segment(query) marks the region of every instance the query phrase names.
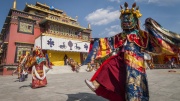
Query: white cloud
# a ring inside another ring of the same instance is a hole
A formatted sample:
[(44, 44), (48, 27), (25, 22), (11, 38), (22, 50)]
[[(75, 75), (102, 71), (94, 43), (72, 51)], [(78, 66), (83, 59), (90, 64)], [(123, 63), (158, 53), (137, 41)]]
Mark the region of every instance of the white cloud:
[(114, 2), (120, 3), (121, 0), (109, 0), (107, 1)]
[(173, 5), (179, 3), (180, 3), (180, 0), (134, 0), (137, 2), (144, 2), (158, 4), (160, 6), (164, 6)]
[(111, 26), (109, 28), (105, 28), (105, 31), (98, 35), (100, 36), (103, 37), (101, 36), (108, 37), (113, 36), (121, 32), (122, 32), (121, 26), (119, 25), (115, 25)]
[(90, 24), (95, 25), (105, 25), (110, 23), (116, 20), (118, 20), (119, 16), (120, 16), (120, 12), (118, 10), (112, 11), (114, 9), (111, 7), (107, 7), (109, 8), (103, 9), (104, 8), (98, 9), (95, 11), (87, 15), (85, 18)]

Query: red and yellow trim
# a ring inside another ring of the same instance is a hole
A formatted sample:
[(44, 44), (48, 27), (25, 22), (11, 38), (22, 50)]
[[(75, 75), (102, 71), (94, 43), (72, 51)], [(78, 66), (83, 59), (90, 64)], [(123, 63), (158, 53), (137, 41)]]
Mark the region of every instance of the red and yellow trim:
[(133, 42), (140, 47), (145, 48), (147, 47), (149, 39), (149, 37), (148, 33), (144, 31), (140, 31), (140, 36), (142, 37), (139, 37), (139, 36), (135, 34), (131, 34), (127, 35), (127, 38), (129, 42)]
[(124, 57), (127, 65), (132, 66), (130, 67), (134, 68), (139, 71), (143, 73), (145, 72), (144, 61), (143, 57), (138, 56), (134, 53), (131, 51), (125, 51), (125, 53)]

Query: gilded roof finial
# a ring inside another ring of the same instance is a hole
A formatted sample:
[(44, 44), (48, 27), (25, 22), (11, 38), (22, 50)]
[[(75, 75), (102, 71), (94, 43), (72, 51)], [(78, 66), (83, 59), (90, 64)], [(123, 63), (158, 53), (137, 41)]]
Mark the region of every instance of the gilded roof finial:
[(78, 16), (76, 16), (75, 18), (76, 22), (78, 20)]
[(88, 25), (88, 29), (91, 29), (91, 25), (89, 23)]
[(16, 0), (14, 0), (13, 5), (13, 7), (11, 8), (16, 9)]

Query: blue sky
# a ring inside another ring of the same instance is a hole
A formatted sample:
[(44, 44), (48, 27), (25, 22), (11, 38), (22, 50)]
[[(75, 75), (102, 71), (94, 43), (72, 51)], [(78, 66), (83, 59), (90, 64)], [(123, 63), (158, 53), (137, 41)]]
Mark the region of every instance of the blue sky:
[[(37, 1), (38, 2), (52, 6), (57, 9), (63, 10), (67, 15), (73, 18), (77, 17), (78, 15), (78, 21), (80, 25), (87, 28), (89, 22), (91, 25), (92, 33), (92, 37), (107, 37), (112, 36), (122, 31), (120, 24), (119, 16), (120, 14), (120, 5), (123, 5), (125, 1), (129, 4), (129, 8), (131, 8), (131, 5), (135, 2), (140, 8), (140, 10), (143, 15), (140, 19), (141, 23), (141, 28), (144, 29), (143, 25), (145, 21), (146, 18), (150, 17), (154, 19), (159, 23), (165, 28), (174, 32), (179, 33), (180, 33), (180, 0), (16, 0), (17, 2), (17, 10), (24, 10), (25, 6), (26, 3), (35, 5)], [(8, 14), (10, 8), (12, 8), (13, 2), (15, 0), (0, 0), (0, 8), (1, 6), (0, 13), (1, 11), (0, 18), (0, 28), (2, 28), (4, 23), (4, 21)]]

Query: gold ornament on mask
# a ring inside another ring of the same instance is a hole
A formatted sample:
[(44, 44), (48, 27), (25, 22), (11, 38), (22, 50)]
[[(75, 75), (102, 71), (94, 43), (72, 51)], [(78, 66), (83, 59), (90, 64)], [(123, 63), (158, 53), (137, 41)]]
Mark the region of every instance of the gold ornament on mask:
[[(140, 18), (143, 15), (140, 13), (139, 8), (138, 6), (136, 7), (136, 3), (133, 3), (132, 8), (131, 9), (128, 8), (128, 4), (126, 2), (124, 4), (125, 9), (123, 9), (123, 7), (120, 5), (121, 11), (120, 10), (121, 14), (120, 14), (120, 19), (123, 14), (132, 14), (135, 15), (135, 17)], [(136, 8), (136, 9), (135, 9)]]

